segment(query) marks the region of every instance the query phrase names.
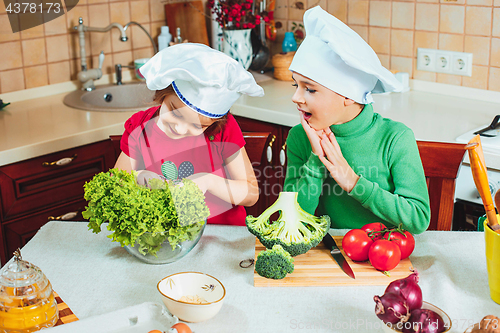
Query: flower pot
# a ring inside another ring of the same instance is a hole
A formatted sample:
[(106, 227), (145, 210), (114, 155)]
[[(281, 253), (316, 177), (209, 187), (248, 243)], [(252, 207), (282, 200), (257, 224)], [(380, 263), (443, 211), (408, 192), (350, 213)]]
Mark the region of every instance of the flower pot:
[(253, 54), (252, 46), (250, 37), (251, 35), (251, 29), (240, 29), (238, 30), (224, 30), (223, 39), (223, 52), (240, 63), (245, 69), (249, 68), (252, 62)]

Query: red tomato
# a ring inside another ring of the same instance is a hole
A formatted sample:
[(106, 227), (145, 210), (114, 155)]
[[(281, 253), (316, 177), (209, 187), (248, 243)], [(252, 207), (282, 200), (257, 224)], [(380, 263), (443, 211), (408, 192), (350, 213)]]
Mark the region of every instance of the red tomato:
[[(385, 229), (386, 229), (386, 227), (383, 223), (379, 222), (373, 222), (375, 223), (371, 223), (367, 224), (360, 228), (360, 229), (365, 231), (369, 236), (371, 231), (381, 231)], [(382, 238), (383, 234), (384, 233), (377, 233), (370, 237), (374, 240), (376, 240)]]
[(383, 271), (389, 271), (396, 267), (400, 261), (401, 257), (401, 252), (398, 245), (390, 241), (383, 239), (375, 240), (369, 250), (369, 259), (372, 266), (378, 270)]
[(366, 232), (360, 229), (353, 229), (347, 232), (342, 241), (342, 246), (346, 255), (350, 258), (355, 261), (364, 261), (368, 260), (368, 253), (373, 241), (366, 233)]
[(408, 258), (413, 251), (415, 247), (415, 240), (412, 234), (408, 231), (404, 231), (404, 235), (397, 231), (390, 232), (390, 239), (389, 237), (389, 233), (385, 234), (383, 238), (388, 239), (398, 245), (401, 251), (401, 260)]

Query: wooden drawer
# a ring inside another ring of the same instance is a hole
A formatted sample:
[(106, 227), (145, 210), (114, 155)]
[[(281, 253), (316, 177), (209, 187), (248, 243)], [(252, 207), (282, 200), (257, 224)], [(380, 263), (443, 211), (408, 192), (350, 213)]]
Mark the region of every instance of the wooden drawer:
[[(110, 140), (104, 141), (59, 152), (8, 165), (0, 167), (0, 191), (1, 195), (0, 214), (0, 221), (4, 222), (32, 214), (38, 211), (83, 199), (83, 185), (97, 173), (108, 170), (114, 163), (114, 151)], [(69, 163), (60, 165), (53, 162), (62, 160)]]
[[(2, 227), (4, 239), (4, 245), (0, 250), (0, 257), (3, 266), (11, 257), (13, 253), (16, 249), (24, 246), (36, 233), (43, 225), (49, 221), (57, 219), (61, 221), (63, 216), (72, 217), (68, 220), (79, 221), (84, 221), (81, 213), (85, 208), (88, 203), (84, 200), (80, 200), (75, 202), (39, 211), (39, 212), (17, 219), (3, 223)], [(77, 214), (72, 216), (71, 212), (76, 212)]]

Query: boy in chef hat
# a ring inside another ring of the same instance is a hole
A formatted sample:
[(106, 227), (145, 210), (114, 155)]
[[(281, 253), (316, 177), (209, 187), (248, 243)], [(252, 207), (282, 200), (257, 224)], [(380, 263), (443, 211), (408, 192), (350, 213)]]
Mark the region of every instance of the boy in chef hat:
[(171, 46), (159, 52), (140, 68), (140, 72), (145, 78), (148, 89), (155, 91), (154, 100), (160, 105), (135, 114), (125, 122), (125, 130), (120, 143), (122, 152), (117, 161), (115, 167), (129, 171), (139, 169), (138, 182), (143, 183), (149, 178), (181, 179), (186, 178), (193, 180), (206, 195), (206, 203), (210, 210), (209, 223), (244, 225), (246, 213), (242, 205), (252, 206), (258, 199), (258, 187), (254, 172), (244, 147), (245, 143), (241, 130), (229, 110), (233, 103), (243, 94), (254, 96), (263, 96), (263, 90), (255, 81), (252, 75), (233, 59), (220, 52), (202, 44), (186, 43)]
[(285, 191), (299, 191), (299, 202), (302, 208), (310, 213), (329, 214), (334, 228), (359, 228), (370, 222), (382, 222), (391, 228), (402, 223), (404, 228), (413, 233), (420, 233), (426, 230), (430, 221), (429, 198), (422, 164), (413, 132), (404, 124), (382, 117), (373, 111), (371, 91), (377, 86), (382, 91), (402, 92), (402, 86), (392, 73), (382, 66), (375, 52), (356, 32), (318, 6), (307, 11), (304, 16), (306, 36), (296, 53), (289, 68), (292, 72), (296, 90), (292, 98), (300, 113), (301, 123), (290, 130), (287, 140), (287, 152), (288, 160)]

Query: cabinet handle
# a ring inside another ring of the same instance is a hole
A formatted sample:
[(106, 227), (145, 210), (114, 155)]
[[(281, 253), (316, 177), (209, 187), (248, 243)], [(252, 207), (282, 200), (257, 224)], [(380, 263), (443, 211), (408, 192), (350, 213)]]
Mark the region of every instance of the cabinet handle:
[(56, 217), (52, 216), (49, 216), (48, 219), (49, 221), (54, 220), (60, 220), (65, 221), (63, 220), (68, 220), (72, 219), (78, 215), (78, 211), (74, 211), (76, 212), (69, 212), (65, 214)]
[(282, 147), (282, 150), (281, 148), (279, 159), (280, 157), (280, 162), (281, 166), (284, 166), (286, 162), (286, 141), (285, 143)]
[(272, 161), (273, 154), (272, 151), (272, 147), (274, 140), (275, 142), (276, 137), (277, 136), (273, 135), (269, 144), (266, 151), (267, 159), (268, 163), (271, 163)]
[(72, 162), (77, 156), (77, 154), (75, 154), (71, 157), (69, 157), (63, 158), (59, 160), (51, 162), (44, 162), (43, 161), (42, 166), (55, 166), (53, 165), (59, 166), (63, 166), (68, 164)]

